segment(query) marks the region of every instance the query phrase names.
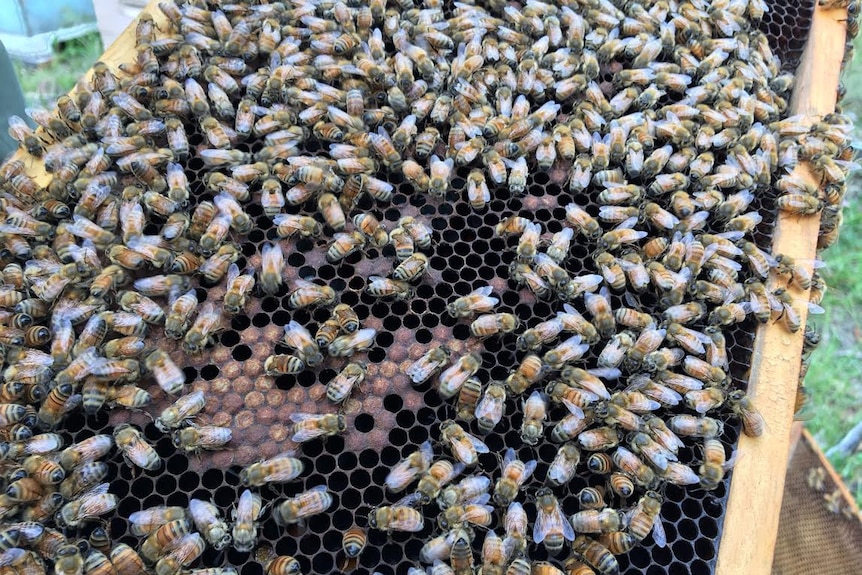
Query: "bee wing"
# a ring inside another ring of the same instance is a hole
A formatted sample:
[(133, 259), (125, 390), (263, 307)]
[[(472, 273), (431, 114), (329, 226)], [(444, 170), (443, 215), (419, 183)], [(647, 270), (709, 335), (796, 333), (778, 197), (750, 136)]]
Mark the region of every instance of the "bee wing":
[(422, 495), (418, 492), (414, 492), (403, 497), (393, 504), (394, 506), (398, 506), (415, 507), (421, 503), (421, 499)]
[(216, 518), (215, 509), (212, 503), (198, 499), (192, 499), (189, 501), (188, 508), (189, 512), (193, 520), (197, 523), (207, 523), (215, 520)]
[(292, 437), (292, 441), (300, 443), (303, 442), (308, 441), (317, 437), (318, 437), (324, 433), (323, 429), (304, 428), (296, 432)]
[(403, 460), (391, 469), (384, 482), (386, 486), (389, 490), (397, 492), (403, 489), (416, 478), (417, 473), (416, 470), (411, 468), (410, 464), (407, 460)]
[(83, 500), (78, 513), (79, 517), (101, 515), (110, 512), (116, 508), (119, 500), (116, 495), (108, 493), (100, 495), (88, 496)]
[(496, 402), (491, 399), (487, 399), (486, 396), (483, 396), (476, 408), (475, 413), (474, 412), (476, 418), (479, 419), (490, 417), (494, 414)]
[(301, 413), (293, 413), (289, 415), (291, 422), (297, 423), (318, 418), (321, 416), (318, 414)]
[(420, 383), (424, 378), (424, 376), (430, 366), (430, 363), (424, 356), (411, 365), (405, 370), (405, 374), (409, 377), (413, 383)]
[(533, 541), (537, 544), (544, 542), (545, 537), (550, 531), (552, 526), (551, 523), (551, 516), (539, 510), (534, 524), (533, 535)]
[(663, 524), (661, 520), (661, 515), (657, 514), (654, 519), (652, 533), (653, 539), (658, 546), (662, 548), (667, 546), (667, 540), (666, 533), (663, 527)]
[(392, 521), (390, 527), (394, 530), (413, 532), (420, 531), (424, 526), (424, 518), (420, 514), (418, 524), (414, 523), (413, 518), (409, 516), (407, 516), (402, 519)]
[(556, 521), (561, 525), (564, 538), (569, 541), (574, 541), (575, 537), (575, 533), (571, 522), (567, 520), (560, 507), (558, 505), (553, 512), (556, 516)]
[(310, 281), (300, 278), (296, 278), (294, 282), (297, 290), (300, 289), (312, 289), (319, 288), (322, 287)]
[(12, 565), (22, 560), (24, 556), (29, 552), (21, 548), (9, 548), (0, 555), (0, 567), (4, 567)]
[(451, 450), (456, 459), (460, 461), (473, 461), (475, 448), (471, 449), (472, 442), (462, 442), (455, 439), (450, 441)]
[(228, 269), (227, 274), (227, 284), (229, 285), (238, 277), (240, 272), (237, 263), (231, 263)]
[(470, 434), (465, 432), (466, 437), (470, 442), (477, 453), (489, 453), (489, 449), (486, 444), (474, 436)]
[(199, 533), (195, 532), (184, 535), (171, 551), (171, 555), (184, 565), (189, 563), (196, 558), (204, 548), (205, 544), (203, 538)]
[(808, 313), (817, 315), (824, 314), (826, 310), (822, 307), (820, 305), (809, 302), (808, 305)]
[(424, 463), (426, 467), (430, 466), (433, 459), (433, 449), (430, 440), (426, 440), (423, 444), (420, 445), (419, 450), (422, 455)]
[(609, 367), (604, 367), (602, 368), (596, 368), (588, 369), (587, 372), (594, 376), (609, 379), (618, 379), (621, 375), (622, 371), (617, 368)]
[(489, 296), (493, 290), (492, 286), (483, 286), (472, 291), (468, 296)]
[(489, 502), (491, 497), (489, 493), (482, 493), (468, 500), (463, 502), (464, 505), (471, 504), (479, 505), (484, 506)]
[(502, 467), (504, 469), (510, 465), (516, 458), (514, 449), (510, 447), (506, 451), (504, 455)]
[(569, 412), (576, 417), (581, 418), (581, 419), (585, 417), (584, 411), (578, 406), (567, 399), (563, 398), (562, 402)]
[(525, 463), (524, 467), (523, 482), (526, 483), (533, 474), (537, 466), (537, 460), (532, 460)]

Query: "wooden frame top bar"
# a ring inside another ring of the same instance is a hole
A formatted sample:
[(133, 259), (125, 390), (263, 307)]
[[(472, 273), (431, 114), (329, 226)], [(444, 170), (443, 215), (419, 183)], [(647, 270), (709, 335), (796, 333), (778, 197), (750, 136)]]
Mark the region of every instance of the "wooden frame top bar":
[[(766, 422), (765, 433), (757, 439), (741, 435), (738, 446), (740, 457), (731, 477), (729, 501), (720, 542), (716, 575), (769, 575), (771, 571), (789, 453), (790, 437), (803, 342), (803, 330), (791, 335), (780, 322), (763, 325), (757, 331), (752, 359), (749, 392)], [(823, 10), (816, 6), (806, 48), (798, 68), (791, 106), (792, 114), (803, 114), (815, 118), (835, 111), (846, 32), (846, 10)], [(804, 217), (779, 213), (773, 240), (773, 253), (786, 254), (810, 267), (815, 257), (820, 220), (819, 215)], [(808, 292), (790, 286), (803, 323), (807, 316)], [(797, 167), (798, 174), (811, 181), (816, 181), (806, 164)], [(776, 288), (779, 280), (772, 276), (767, 287)]]

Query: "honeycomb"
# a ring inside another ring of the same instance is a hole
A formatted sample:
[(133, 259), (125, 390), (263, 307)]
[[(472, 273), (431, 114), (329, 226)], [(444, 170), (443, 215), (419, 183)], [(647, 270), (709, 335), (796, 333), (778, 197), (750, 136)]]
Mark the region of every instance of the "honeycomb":
[[(553, 316), (557, 305), (540, 300), (508, 278), (518, 239), (498, 237), (494, 227), (511, 214), (537, 221), (548, 234), (560, 231), (566, 219), (565, 205), (575, 202), (596, 218), (600, 207), (594, 193), (573, 193), (566, 187), (566, 171), (530, 171), (525, 195), (511, 198), (506, 186), (491, 186), (492, 199), (484, 210), (475, 211), (465, 198), (469, 167), (458, 168), (444, 200), (435, 200), (417, 190), (398, 173), (386, 173), (386, 180), (396, 187), (390, 203), (379, 203), (363, 195), (355, 210), (374, 213), (390, 230), (405, 215), (426, 221), (435, 232), (429, 267), (413, 297), (405, 301), (379, 300), (366, 293), (367, 277), (392, 272), (394, 247), (370, 248), (332, 265), (323, 258), (329, 238), (280, 240), (286, 251), (285, 284), (277, 294), (257, 297), (218, 334), (216, 345), (197, 356), (187, 356), (176, 343), (151, 334), (150, 339), (184, 367), (188, 391), (201, 390), (207, 395), (207, 405), (197, 422), (229, 427), (234, 431), (230, 449), (189, 456), (178, 453), (167, 437), (150, 420), (172, 401), (157, 390), (146, 413), (117, 410), (88, 417), (73, 411), (64, 422), (63, 433), (70, 444), (128, 422), (138, 424), (165, 462), (163, 470), (151, 472), (128, 467), (116, 451), (111, 456), (111, 491), (121, 499), (115, 512), (108, 517), (112, 538), (137, 548), (140, 541), (130, 533), (128, 518), (135, 511), (158, 505), (187, 506), (190, 498), (212, 499), (223, 512), (232, 508), (243, 490), (238, 475), (243, 465), (290, 450), (304, 461), (307, 473), (287, 485), (268, 485), (260, 490), (268, 503), (325, 484), (336, 500), (329, 512), (311, 517), (302, 529), (283, 530), (268, 513), (263, 518), (260, 543), (272, 545), (278, 554), (296, 556), (304, 573), (330, 573), (350, 568), (358, 575), (407, 573), (424, 542), (438, 532), (432, 519), (440, 511), (434, 503), (424, 508), (425, 529), (415, 534), (368, 531), (369, 544), (355, 566), (346, 564), (341, 547), (343, 531), (355, 523), (364, 525), (370, 508), (394, 503), (400, 496), (385, 492), (384, 479), (394, 465), (428, 439), (439, 442), (439, 423), (455, 416), (454, 404), (442, 400), (430, 382), (412, 387), (404, 370), (434, 345), (447, 345), (455, 358), (473, 351), (481, 353), (480, 381), (503, 380), (525, 354), (516, 350), (516, 333), (479, 341), (470, 335), (469, 322), (448, 316), (445, 305), (479, 287), (490, 285), (501, 302), (494, 311), (514, 314), (527, 329)], [(299, 278), (327, 284), (356, 311), (362, 326), (377, 329), (376, 341), (363, 357), (368, 363), (367, 382), (344, 404), (349, 433), (300, 446), (290, 440), (289, 416), (296, 412), (331, 412), (325, 401), (325, 385), (334, 378), (344, 361), (329, 358), (319, 368), (273, 378), (264, 375), (263, 364), (269, 354), (289, 352), (281, 343), (284, 326), (293, 319), (312, 331), (330, 316), (328, 310), (291, 310), (287, 300), (289, 287)], [(711, 492), (665, 485), (661, 519), (667, 535), (667, 547), (658, 547), (650, 536), (628, 553), (618, 557), (622, 573), (673, 574), (714, 572), (731, 473)], [(520, 398), (509, 398), (500, 431), (484, 437), (491, 453), (479, 456), (480, 470), (490, 477), (500, 477), (499, 455), (509, 446), (516, 447), (519, 459), (539, 461), (524, 504), (529, 517), (537, 516), (531, 493), (544, 482), (557, 447), (544, 441), (537, 449), (523, 444), (517, 432), (524, 417)], [(781, 38), (774, 45), (784, 62), (792, 62), (807, 26), (804, 15), (790, 8), (772, 10), (763, 25), (767, 33)], [(263, 244), (278, 240), (272, 220), (255, 201), (243, 205), (254, 221), (252, 232), (235, 238), (242, 251), (238, 267), (259, 269)], [(756, 322), (751, 318), (725, 330), (733, 387), (746, 388)], [(248, 554), (207, 548), (196, 567), (233, 566), (244, 575), (260, 574), (262, 566)], [(769, 249), (776, 212), (772, 194), (757, 194), (749, 209), (764, 217), (749, 236), (760, 248)], [(191, 189), (190, 214), (200, 202), (214, 199), (203, 182), (209, 170), (198, 156), (183, 164)], [(555, 491), (567, 516), (579, 510), (576, 495), (583, 487), (601, 485), (605, 479), (579, 472), (571, 483)], [(594, 242), (574, 243), (565, 267), (572, 277), (597, 272), (593, 257)], [(612, 293), (612, 308), (630, 306), (629, 296), (635, 295), (640, 310), (657, 315), (662, 312), (655, 294)], [(199, 301), (221, 301), (225, 285), (210, 285), (193, 280)], [(695, 468), (700, 464), (699, 442), (686, 439), (679, 462)], [(610, 95), (619, 65), (613, 62), (603, 68), (599, 86)], [(719, 439), (732, 452), (741, 428), (728, 423)], [(311, 138), (303, 144), (299, 154), (318, 155), (325, 145)], [(187, 125), (191, 147), (206, 148), (204, 135)], [(595, 367), (600, 346), (593, 346), (582, 359), (585, 368)], [(260, 141), (238, 145), (243, 152), (258, 153), (264, 145)], [(530, 555), (536, 561), (549, 557), (544, 547), (532, 546)], [(704, 233), (720, 233), (723, 224), (707, 221)], [(549, 420), (558, 420), (567, 412), (553, 406)], [(153, 222), (146, 234), (158, 234), (158, 222)], [(784, 30), (794, 23), (792, 39)], [(478, 433), (474, 422), (467, 431)], [(573, 305), (583, 313), (582, 301)]]
[(807, 0), (803, 2), (795, 2), (791, 0), (772, 0), (768, 2), (769, 9), (760, 22), (758, 27), (767, 37), (774, 52), (781, 59), (782, 69), (792, 71), (796, 69), (802, 57), (817, 0)]

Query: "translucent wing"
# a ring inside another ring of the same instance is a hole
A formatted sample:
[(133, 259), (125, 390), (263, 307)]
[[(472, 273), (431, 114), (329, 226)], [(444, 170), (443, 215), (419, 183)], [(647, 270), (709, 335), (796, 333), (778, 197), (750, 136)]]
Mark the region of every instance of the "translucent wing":
[(580, 418), (584, 418), (585, 414), (581, 408), (567, 399), (563, 398), (562, 402), (564, 405), (573, 416)]
[(510, 465), (516, 458), (514, 449), (510, 447), (506, 451), (504, 455), (503, 462), (503, 467), (504, 469)]
[(236, 263), (231, 263), (228, 269), (227, 274), (227, 283), (229, 284), (233, 282), (239, 275), (239, 268)]
[(469, 440), (473, 447), (477, 453), (489, 453), (489, 449), (486, 444), (474, 436), (466, 432), (466, 436)]
[(562, 527), (562, 533), (565, 539), (569, 541), (574, 541), (575, 537), (574, 529), (572, 525), (567, 519), (560, 508), (558, 507), (554, 510), (557, 517), (557, 522), (559, 522)]
[(472, 447), (472, 442), (463, 442), (456, 440), (451, 440), (450, 443), (452, 451), (456, 459), (465, 462), (475, 462), (476, 451), (474, 447)]
[(325, 433), (323, 430), (318, 428), (303, 428), (296, 431), (292, 437), (292, 441), (297, 442), (303, 442), (311, 440), (316, 438)]
[(531, 477), (535, 470), (537, 466), (537, 460), (532, 460), (525, 463), (524, 470), (523, 479), (525, 483), (530, 477)]
[(550, 532), (551, 526), (550, 516), (539, 510), (537, 516), (537, 518), (534, 524), (533, 537), (533, 541), (537, 544), (542, 543), (544, 540), (546, 535)]
[(663, 527), (660, 514), (655, 517), (653, 525), (652, 533), (653, 539), (658, 547), (666, 547), (667, 543), (666, 533)]

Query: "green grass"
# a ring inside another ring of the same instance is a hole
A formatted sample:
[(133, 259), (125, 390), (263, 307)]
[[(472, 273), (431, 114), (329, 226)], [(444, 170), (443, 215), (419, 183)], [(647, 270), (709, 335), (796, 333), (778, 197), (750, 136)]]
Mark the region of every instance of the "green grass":
[(103, 51), (101, 39), (98, 33), (92, 33), (54, 47), (55, 57), (48, 63), (37, 66), (29, 66), (19, 62), (13, 62), (27, 106), (51, 107), (58, 96), (66, 94), (101, 55)]
[[(844, 211), (844, 220), (839, 241), (821, 255), (827, 265), (822, 272), (830, 288), (823, 304), (827, 311), (825, 316), (812, 316), (811, 320), (821, 332), (822, 341), (815, 353), (806, 380), (806, 386), (812, 393), (810, 411), (812, 418), (806, 423), (824, 450), (836, 444), (855, 425), (862, 419), (862, 282), (859, 277), (862, 266), (862, 177), (858, 173), (850, 178)], [(844, 71), (843, 80), (848, 92), (842, 103), (845, 112), (853, 116), (856, 122), (855, 139), (862, 140), (862, 61), (858, 58)], [(862, 503), (862, 451), (846, 457), (835, 457), (832, 462), (860, 503)], [(856, 40), (857, 52), (862, 46), (862, 41)]]

